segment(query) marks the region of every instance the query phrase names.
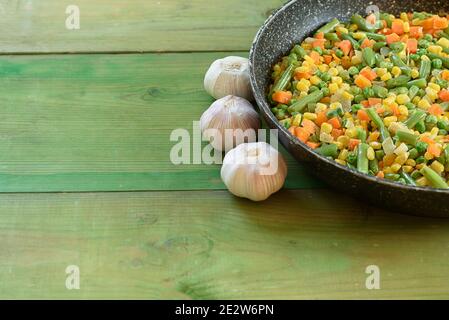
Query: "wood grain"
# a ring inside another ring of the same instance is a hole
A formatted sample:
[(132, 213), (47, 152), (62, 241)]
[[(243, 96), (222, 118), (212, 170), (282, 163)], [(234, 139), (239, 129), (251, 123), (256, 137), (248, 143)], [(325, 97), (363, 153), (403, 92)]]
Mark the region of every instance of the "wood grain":
[[(449, 284), (447, 280), (449, 237), (449, 221), (411, 217), (372, 209), (350, 199), (325, 190), (284, 190), (265, 202), (258, 204), (234, 197), (224, 191), (117, 193), (73, 194), (22, 194), (0, 195), (0, 296), (4, 298), (149, 298), (221, 299), (380, 298), (449, 298)], [(80, 267), (81, 289), (69, 291), (65, 287), (65, 269), (67, 265), (76, 265)], [(367, 290), (365, 268), (370, 265), (378, 265), (381, 272), (381, 290)]]
[[(130, 0), (126, 1), (114, 0), (78, 0), (74, 2), (67, 2), (56, 0), (8, 0), (0, 2), (0, 28), (5, 31), (0, 34), (0, 53), (46, 53), (75, 52), (108, 52), (205, 51), (247, 50), (260, 26), (272, 10), (282, 4), (283, 0), (250, 0), (246, 1), (230, 0), (225, 1), (195, 0), (191, 1), (175, 0)], [(76, 4), (80, 10), (80, 30), (67, 30), (65, 22), (67, 17), (66, 8), (70, 4)]]
[[(219, 173), (220, 166), (199, 164), (175, 165), (170, 161), (170, 150), (177, 142), (170, 142), (170, 134), (174, 129), (185, 128), (192, 134), (192, 121), (198, 121), (202, 113), (214, 101), (202, 89), (203, 74), (211, 62), (226, 53), (197, 53), (189, 54), (84, 55), (4, 56), (0, 56), (0, 94), (2, 98), (0, 136), (0, 192), (158, 190), (224, 189)], [(286, 184), (288, 188), (320, 187), (319, 182), (309, 176), (304, 168), (288, 156), (290, 174)]]

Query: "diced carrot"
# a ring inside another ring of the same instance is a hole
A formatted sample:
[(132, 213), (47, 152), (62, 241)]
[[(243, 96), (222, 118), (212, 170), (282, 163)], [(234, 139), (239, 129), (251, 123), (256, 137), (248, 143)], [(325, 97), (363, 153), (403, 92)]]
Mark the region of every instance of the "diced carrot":
[(366, 67), (360, 71), (361, 76), (362, 75), (366, 78), (371, 81), (375, 80), (377, 77), (377, 73), (369, 67)]
[(353, 65), (350, 57), (348, 56), (344, 56), (341, 60), (341, 65), (342, 65), (344, 69), (348, 69)]
[(316, 130), (316, 126), (314, 122), (310, 120), (306, 119), (303, 119), (302, 123), (302, 127), (306, 130), (311, 134), (314, 134)]
[(353, 150), (361, 143), (361, 140), (357, 139), (350, 139), (349, 143), (348, 144), (348, 149), (352, 151)]
[(352, 46), (352, 45), (350, 41), (348, 40), (344, 40), (339, 43), (339, 47), (343, 52), (345, 55), (349, 55), (350, 50), (351, 52)]
[(440, 146), (436, 144), (429, 144), (427, 150), (427, 152), (436, 157), (438, 157), (440, 156), (442, 151)]
[(400, 39), (399, 35), (395, 33), (390, 33), (392, 34), (386, 35), (386, 40), (388, 44), (393, 44), (391, 43), (399, 42), (400, 40)]
[(400, 42), (402, 42), (406, 44), (407, 44), (407, 42), (409, 38), (409, 37), (406, 33), (404, 36), (403, 34), (400, 38)]
[(381, 162), (380, 160), (378, 164), (379, 168), (379, 169), (383, 170), (384, 166), (384, 162), (381, 160)]
[(292, 135), (295, 135), (295, 129), (299, 127), (296, 126), (290, 126), (288, 130)]
[(342, 136), (343, 132), (342, 130), (338, 129), (333, 129), (331, 133), (332, 137), (335, 139), (336, 139), (341, 136)]
[(301, 141), (305, 143), (309, 138), (311, 135), (312, 134), (305, 129), (306, 128), (300, 127), (296, 127), (295, 130), (295, 136)]
[(321, 127), (322, 123), (327, 122), (328, 119), (327, 118), (326, 111), (322, 111), (318, 113), (317, 112), (317, 117), (315, 121), (316, 124)]
[(382, 103), (382, 99), (378, 98), (370, 98), (368, 99), (369, 105), (370, 106), (374, 106)]
[(367, 140), (369, 142), (377, 141), (378, 140), (380, 136), (380, 132), (379, 131), (376, 131), (372, 132), (369, 136)]
[(362, 50), (363, 49), (368, 47), (372, 48), (376, 42), (373, 40), (371, 40), (367, 38), (365, 38), (361, 45)]
[(320, 32), (315, 35), (315, 39), (324, 39), (324, 33), (322, 32)]
[(392, 31), (398, 35), (400, 35), (404, 34), (404, 23), (403, 21), (399, 19), (395, 19), (392, 23), (392, 28), (391, 26)]
[(317, 143), (309, 141), (305, 143), (309, 146), (309, 147), (313, 149), (317, 149), (320, 145), (320, 143)]
[(409, 36), (413, 38), (418, 39), (422, 37), (423, 35), (423, 27), (419, 26), (411, 26), (410, 29)]
[(295, 72), (294, 76), (295, 80), (308, 79), (310, 79), (312, 75), (311, 74), (310, 72)]
[(407, 48), (410, 54), (411, 53), (416, 53), (418, 49), (418, 40), (416, 39), (408, 39), (407, 42)]
[(392, 34), (392, 30), (389, 28), (385, 28), (381, 29), (378, 33), (385, 35), (388, 35)]
[(449, 70), (444, 70), (441, 74), (442, 79), (445, 80), (449, 80)]
[(325, 45), (326, 39), (315, 39), (312, 43), (312, 48), (314, 48), (318, 47), (324, 50), (325, 49)]
[(441, 115), (445, 112), (444, 111), (439, 104), (434, 104), (430, 107), (429, 107), (427, 111), (431, 114), (436, 116)]
[(376, 176), (377, 178), (384, 179), (385, 176), (383, 171), (379, 171)]
[(443, 101), (445, 102), (449, 102), (449, 90), (441, 90), (439, 94), (439, 98)]
[(328, 104), (331, 102), (331, 97), (329, 96), (325, 96), (327, 97), (323, 97), (320, 101), (321, 103)]
[(424, 29), (427, 30), (433, 29), (434, 25), (434, 17), (431, 17), (423, 21), (422, 22), (421, 24)]
[(314, 60), (315, 64), (319, 64), (321, 60), (321, 57), (319, 53), (315, 51), (311, 51), (309, 54), (310, 57)]
[(426, 143), (429, 144), (433, 144), (436, 142), (429, 137), (427, 136), (422, 136), (420, 139), (421, 141)]
[(276, 91), (272, 96), (273, 101), (283, 104), (285, 104), (289, 103), (292, 97), (292, 93), (289, 91)]
[(440, 30), (441, 30), (445, 29), (449, 27), (449, 23), (447, 19), (442, 17), (435, 16), (433, 23), (433, 29)]
[(371, 81), (364, 76), (362, 75), (358, 75), (355, 79), (354, 83), (359, 87), (363, 89), (369, 87), (373, 86), (372, 85)]
[(339, 118), (335, 117), (330, 119), (329, 118), (328, 123), (332, 125), (332, 127), (336, 129), (340, 129), (341, 128), (341, 124)]
[(324, 60), (324, 63), (328, 65), (332, 62), (332, 58), (334, 58), (330, 55), (325, 55), (323, 56)]
[(366, 111), (362, 109), (361, 109), (357, 111), (357, 116), (359, 120), (364, 121), (369, 121), (370, 119)]
[(379, 114), (381, 114), (385, 112), (385, 108), (383, 106), (379, 106), (376, 108), (376, 112)]
[(364, 100), (359, 103), (361, 104), (366, 108), (370, 107), (369, 106), (369, 101), (368, 100)]
[(394, 103), (390, 105), (389, 106), (394, 116), (398, 116), (400, 115), (400, 111), (398, 105), (395, 103)]
[(386, 20), (381, 20), (382, 26), (384, 28), (388, 28), (388, 24)]

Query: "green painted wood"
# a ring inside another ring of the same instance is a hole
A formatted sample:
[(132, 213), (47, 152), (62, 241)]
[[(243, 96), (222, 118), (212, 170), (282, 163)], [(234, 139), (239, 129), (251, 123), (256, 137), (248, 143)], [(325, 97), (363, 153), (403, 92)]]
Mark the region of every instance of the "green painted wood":
[[(219, 172), (221, 166), (204, 164), (174, 165), (170, 160), (170, 150), (177, 142), (170, 142), (171, 131), (178, 128), (185, 128), (192, 134), (192, 122), (199, 119), (202, 113), (213, 101), (202, 89), (203, 76), (210, 63), (217, 58), (226, 56), (226, 53), (194, 53), (196, 54), (69, 55), (0, 56), (0, 95), (2, 99), (0, 110), (0, 192), (98, 191), (224, 189)], [(290, 173), (286, 184), (287, 188), (309, 188), (322, 185), (306, 173), (306, 169), (288, 156)]]
[[(383, 298), (449, 298), (449, 284), (447, 280), (449, 236), (449, 221), (411, 217), (373, 209), (347, 198), (325, 190), (284, 190), (263, 203), (254, 203), (234, 197), (224, 191), (69, 194), (22, 194), (0, 195), (0, 298), (151, 298), (222, 299)], [(76, 264), (80, 269), (80, 290), (66, 290), (65, 285), (65, 267)], [(370, 265), (376, 265), (380, 267), (381, 290), (367, 290), (365, 269)]]
[[(0, 34), (0, 53), (96, 52), (201, 51), (247, 50), (260, 26), (272, 10), (282, 4), (283, 0), (251, 0), (245, 1), (231, 0), (223, 1), (195, 0), (191, 1), (175, 0), (154, 1), (142, 0), (130, 0), (126, 1), (116, 0), (80, 0), (69, 2), (54, 0), (28, 0), (24, 1), (0, 1), (0, 29), (5, 31)], [(66, 9), (69, 4), (76, 4), (80, 10), (80, 30), (68, 30), (65, 23), (68, 16)]]

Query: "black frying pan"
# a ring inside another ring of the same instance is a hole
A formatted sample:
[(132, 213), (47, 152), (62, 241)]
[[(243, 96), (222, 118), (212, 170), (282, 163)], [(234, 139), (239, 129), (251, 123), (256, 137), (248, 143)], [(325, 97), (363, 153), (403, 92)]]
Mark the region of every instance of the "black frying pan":
[(365, 15), (369, 5), (376, 5), (383, 11), (395, 14), (405, 11), (449, 12), (449, 1), (425, 0), (390, 0), (386, 1), (336, 0), (300, 0), (287, 3), (277, 11), (267, 20), (258, 33), (251, 48), (250, 61), (251, 82), (254, 95), (261, 112), (269, 126), (279, 130), (279, 138), (282, 144), (297, 160), (305, 162), (318, 177), (342, 192), (356, 196), (377, 205), (398, 210), (405, 213), (423, 216), (444, 217), (449, 217), (449, 190), (407, 186), (368, 176), (340, 165), (317, 154), (290, 134), (277, 120), (271, 112), (269, 105), (266, 100), (266, 91), (270, 81), (270, 71), (273, 65), (283, 56), (287, 54), (294, 44), (300, 43), (305, 37), (311, 35), (315, 30), (335, 17), (346, 22), (355, 12)]

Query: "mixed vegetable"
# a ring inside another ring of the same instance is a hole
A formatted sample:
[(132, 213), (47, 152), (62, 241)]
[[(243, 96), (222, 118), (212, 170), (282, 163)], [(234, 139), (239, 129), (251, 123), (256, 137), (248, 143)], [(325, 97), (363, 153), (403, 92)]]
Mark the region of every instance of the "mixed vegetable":
[(448, 188), (449, 164), (449, 16), (440, 16), (422, 12), (402, 13), (399, 18), (387, 13), (371, 14), (365, 18), (356, 13), (346, 25), (335, 19), (319, 29), (314, 35), (293, 48), (290, 54), (273, 67), (272, 83), (268, 96), (274, 115), (297, 138), (322, 155), (333, 159), (340, 164), (370, 175), (399, 182), (404, 184), (442, 188)]

